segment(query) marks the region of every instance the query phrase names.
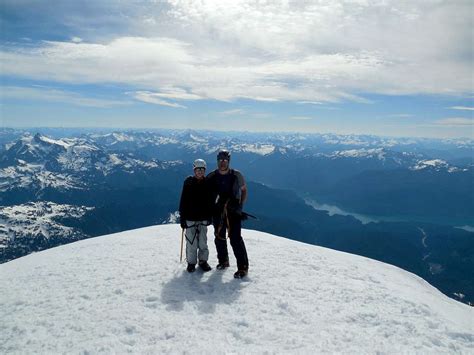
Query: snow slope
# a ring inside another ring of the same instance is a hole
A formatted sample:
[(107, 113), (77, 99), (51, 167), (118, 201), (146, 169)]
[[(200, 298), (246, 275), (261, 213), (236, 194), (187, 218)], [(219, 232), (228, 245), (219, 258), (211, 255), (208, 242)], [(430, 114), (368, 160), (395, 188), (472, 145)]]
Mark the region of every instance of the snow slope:
[[(341, 352), (350, 353), (428, 353), (474, 353), (474, 309), (447, 297), (418, 277), (401, 269), (366, 258), (306, 244), (251, 230), (243, 230), (251, 265), (248, 280), (234, 280), (235, 259), (231, 259), (231, 268), (225, 271), (187, 273), (179, 262), (180, 230), (178, 225), (162, 225), (85, 240), (40, 252), (0, 265), (0, 353), (144, 353), (289, 353)], [(215, 250), (212, 240), (210, 245), (212, 267), (216, 264)]]

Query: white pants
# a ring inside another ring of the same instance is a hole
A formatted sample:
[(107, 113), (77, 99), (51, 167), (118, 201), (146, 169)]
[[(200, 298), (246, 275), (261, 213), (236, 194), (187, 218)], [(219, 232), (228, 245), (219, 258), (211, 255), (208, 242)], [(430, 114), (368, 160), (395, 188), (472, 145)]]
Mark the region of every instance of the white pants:
[(209, 252), (207, 244), (207, 230), (206, 221), (186, 221), (187, 227), (185, 234), (186, 238), (186, 259), (189, 264), (197, 264), (198, 258), (200, 262), (201, 261), (208, 261)]

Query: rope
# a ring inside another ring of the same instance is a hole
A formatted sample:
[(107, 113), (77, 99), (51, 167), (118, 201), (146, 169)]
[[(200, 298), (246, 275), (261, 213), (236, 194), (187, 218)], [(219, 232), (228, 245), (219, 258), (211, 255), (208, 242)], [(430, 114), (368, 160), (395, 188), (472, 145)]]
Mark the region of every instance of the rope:
[(206, 224), (202, 223), (196, 223), (192, 225), (187, 228), (195, 228), (194, 237), (193, 235), (192, 241), (188, 239), (187, 235), (186, 237), (186, 240), (193, 244), (197, 236), (198, 240), (199, 238), (199, 227), (202, 226), (206, 226)]
[[(190, 244), (194, 244), (194, 242), (197, 236), (198, 242), (199, 240), (199, 233), (200, 235), (199, 228), (201, 226), (206, 226), (206, 224), (202, 223), (196, 223), (186, 228), (186, 230), (189, 228), (195, 228), (195, 232), (192, 241), (189, 240), (187, 236), (186, 235), (186, 239)], [(180, 263), (182, 259), (182, 243), (181, 245), (181, 254)], [(184, 228), (183, 230), (183, 236), (184, 234)]]
[[(223, 210), (221, 214), (220, 219), (217, 236), (215, 237), (221, 240), (226, 240), (229, 236), (230, 238), (230, 223), (229, 221), (227, 207), (229, 201), (228, 199), (224, 206)], [(224, 226), (224, 220), (226, 223), (226, 236), (222, 237), (221, 236), (222, 227)]]

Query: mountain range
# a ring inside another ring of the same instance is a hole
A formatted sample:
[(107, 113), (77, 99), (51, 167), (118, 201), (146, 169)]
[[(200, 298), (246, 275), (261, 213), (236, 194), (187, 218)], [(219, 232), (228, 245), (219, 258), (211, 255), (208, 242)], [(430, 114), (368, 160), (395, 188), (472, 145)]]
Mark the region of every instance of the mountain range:
[[(448, 295), (464, 302), (474, 302), (474, 286), (469, 272), (474, 266), (474, 243), (469, 229), (473, 224), (473, 165), (467, 158), (474, 144), (466, 140), (444, 141), (384, 138), (369, 136), (231, 133), (191, 131), (88, 131), (44, 129), (38, 132), (4, 129), (0, 134), (3, 147), (0, 151), (0, 257), (3, 262), (40, 250), (85, 238), (163, 223), (175, 222), (177, 206), (184, 178), (192, 172), (191, 161), (197, 157), (206, 158), (210, 171), (214, 163), (216, 151), (224, 147), (232, 151), (231, 165), (244, 172), (250, 192), (246, 210), (259, 218), (245, 222), (248, 227), (284, 236), (292, 239), (354, 253), (397, 265), (424, 278)], [(311, 200), (336, 204), (350, 211), (368, 214), (381, 219), (376, 223), (364, 224), (352, 216), (332, 215), (312, 207)], [(394, 221), (384, 221), (385, 216), (396, 217)], [(430, 156), (430, 152), (441, 152), (439, 156)]]

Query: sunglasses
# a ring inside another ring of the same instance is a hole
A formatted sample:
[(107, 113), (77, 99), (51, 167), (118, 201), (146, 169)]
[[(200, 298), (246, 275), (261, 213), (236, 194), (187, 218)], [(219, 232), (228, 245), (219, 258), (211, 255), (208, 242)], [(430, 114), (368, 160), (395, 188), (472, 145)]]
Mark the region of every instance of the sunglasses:
[(219, 162), (227, 161), (228, 163), (229, 159), (224, 159), (226, 158), (222, 159), (218, 159), (218, 163)]
[(201, 171), (205, 171), (206, 169), (202, 167), (197, 167), (199, 168), (195, 168), (194, 170)]

